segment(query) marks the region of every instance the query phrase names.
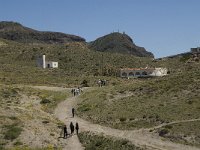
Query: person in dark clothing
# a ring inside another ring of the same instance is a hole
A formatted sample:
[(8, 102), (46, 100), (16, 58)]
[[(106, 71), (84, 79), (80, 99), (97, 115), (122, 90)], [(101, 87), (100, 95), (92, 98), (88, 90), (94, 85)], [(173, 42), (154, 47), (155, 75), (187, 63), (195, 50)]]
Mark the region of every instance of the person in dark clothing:
[(76, 109), (72, 108), (72, 116), (74, 119), (75, 110)]
[(65, 124), (64, 129), (64, 138), (67, 138), (67, 126)]
[(70, 126), (71, 134), (75, 133), (74, 132), (74, 126), (72, 122), (71, 121)]
[(74, 97), (74, 89), (72, 89), (71, 92)]
[(76, 131), (77, 135), (78, 135), (79, 126), (77, 122), (76, 123), (75, 127)]
[(106, 84), (106, 80), (102, 80), (102, 85), (105, 86)]

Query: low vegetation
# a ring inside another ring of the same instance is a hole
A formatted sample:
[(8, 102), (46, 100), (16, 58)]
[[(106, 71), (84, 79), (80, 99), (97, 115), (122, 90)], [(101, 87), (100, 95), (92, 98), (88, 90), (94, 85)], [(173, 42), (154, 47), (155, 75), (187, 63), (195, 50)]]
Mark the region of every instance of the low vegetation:
[(156, 130), (156, 133), (157, 131), (159, 135), (173, 142), (175, 142), (183, 144), (195, 146), (200, 148), (200, 132), (199, 128), (200, 124), (200, 121), (195, 121), (193, 122), (177, 123), (178, 124), (169, 125), (165, 126), (162, 128)]
[(67, 100), (65, 99), (69, 96), (70, 92), (62, 91), (55, 91), (51, 92), (53, 91), (43, 90), (33, 90), (34, 92), (35, 93), (31, 95), (36, 95), (41, 99), (40, 103), (42, 106), (44, 111), (51, 113), (53, 113), (54, 110), (58, 103), (59, 103), (64, 100)]
[[(81, 84), (84, 80), (87, 80), (89, 86), (94, 86), (96, 80), (101, 76), (106, 76), (112, 78), (118, 76), (119, 68), (128, 67), (144, 67), (152, 62), (150, 58), (142, 58), (131, 56), (119, 54), (112, 54), (92, 51), (88, 49), (86, 45), (82, 43), (74, 43), (63, 45), (56, 45), (40, 44), (34, 45), (22, 44), (4, 40), (0, 40), (7, 44), (6, 46), (0, 46), (0, 50), (1, 54), (0, 59), (1, 66), (0, 73), (0, 83), (13, 84), (29, 84), (61, 86), (77, 86)], [(59, 69), (43, 69), (36, 67), (36, 61), (39, 56), (45, 53), (48, 60), (59, 61)]]
[(10, 125), (6, 125), (3, 127), (7, 130), (6, 131), (4, 134), (4, 138), (7, 140), (13, 140), (17, 138), (21, 133), (22, 132), (22, 128), (17, 126), (17, 124), (12, 124)]
[(200, 66), (198, 65), (192, 67), (189, 65), (179, 72), (178, 71), (167, 76), (158, 78), (139, 79), (131, 80), (124, 80), (123, 84), (119, 84), (114, 86), (110, 86), (99, 88), (97, 88), (92, 91), (81, 96), (82, 101), (78, 106), (78, 115), (88, 120), (101, 124), (121, 129), (125, 129), (146, 128), (165, 123), (178, 120), (183, 120), (200, 118), (199, 110), (200, 106), (200, 102), (199, 99), (200, 95), (200, 91), (199, 87), (200, 83), (199, 77), (200, 75), (199, 68)]
[(48, 43), (52, 44), (61, 43), (65, 43), (75, 41), (80, 41), (85, 42), (85, 39), (82, 38), (78, 36), (72, 35), (56, 32), (44, 32), (35, 30), (25, 27), (20, 24), (16, 22), (1, 21), (0, 24), (0, 38), (2, 38), (15, 41), (26, 43)]
[[(0, 84), (0, 115), (1, 113), (0, 120), (0, 149), (32, 149), (52, 149), (56, 147), (58, 149), (62, 149), (62, 145), (63, 145), (62, 141), (58, 141), (57, 139), (60, 135), (59, 134), (61, 130), (60, 127), (62, 123), (49, 114), (53, 111), (55, 106), (62, 100), (65, 100), (68, 94), (66, 92), (58, 91), (58, 92), (42, 90), (34, 89), (26, 87), (10, 85), (4, 85)], [(50, 102), (48, 103), (40, 103), (46, 99)]]
[(122, 140), (116, 139), (109, 137), (105, 137), (101, 135), (97, 135), (87, 132), (83, 132), (79, 134), (79, 139), (81, 143), (82, 143), (85, 148), (85, 150), (103, 150), (107, 149), (118, 150), (142, 150), (142, 148), (137, 147), (132, 144), (128, 141), (126, 140)]
[[(0, 73), (0, 149), (5, 149), (13, 147), (17, 149), (23, 149), (47, 147), (43, 149), (53, 149), (53, 144), (58, 150), (64, 143), (56, 140), (59, 135), (61, 122), (51, 116), (51, 114), (58, 103), (67, 98), (69, 93), (61, 91), (55, 92), (44, 90), (38, 90), (21, 86), (24, 85), (37, 85), (60, 86), (64, 87), (93, 86), (94, 88), (83, 93), (77, 106), (77, 115), (89, 121), (103, 125), (119, 129), (129, 129), (148, 128), (165, 123), (174, 121), (196, 119), (200, 118), (200, 77), (200, 67), (199, 62), (190, 62), (191, 56), (178, 57), (155, 60), (151, 58), (143, 58), (121, 54), (93, 51), (89, 49), (87, 44), (82, 42), (73, 42), (57, 45), (41, 43), (34, 44), (32, 43), (26, 44), (0, 39), (0, 64), (1, 62)], [(200, 147), (199, 126), (199, 121), (194, 122), (181, 123), (165, 126), (157, 130), (150, 131), (155, 132), (163, 138), (180, 143), (192, 145)], [(80, 140), (87, 149), (140, 149), (125, 140), (120, 140), (84, 132), (79, 135)], [(132, 68), (147, 67), (164, 67), (168, 68), (170, 74), (166, 77), (134, 79), (122, 79), (118, 77), (120, 68)], [(59, 69), (43, 69), (36, 67), (36, 62), (37, 58), (45, 53), (48, 60), (59, 61)], [(109, 83), (104, 87), (97, 87), (96, 81), (99, 79), (106, 79)], [(43, 141), (39, 144), (34, 141)], [(26, 136), (31, 135), (31, 137)]]

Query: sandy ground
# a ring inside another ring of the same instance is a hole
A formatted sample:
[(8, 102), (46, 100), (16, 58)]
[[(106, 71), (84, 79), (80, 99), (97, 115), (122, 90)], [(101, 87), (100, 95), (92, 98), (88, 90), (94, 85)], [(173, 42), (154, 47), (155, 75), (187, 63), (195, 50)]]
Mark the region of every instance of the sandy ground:
[[(43, 148), (48, 147), (61, 148), (66, 147), (67, 143), (68, 144), (66, 139), (60, 138), (60, 132), (61, 130), (62, 129), (58, 128), (58, 124), (62, 123), (57, 119), (56, 119), (54, 115), (48, 113), (42, 110), (42, 107), (40, 103), (41, 99), (40, 99), (36, 96), (30, 95), (28, 96), (24, 94), (20, 93), (20, 97), (3, 99), (1, 102), (0, 111), (1, 116), (0, 121), (0, 143), (3, 142), (5, 143), (5, 148), (10, 149), (8, 148), (12, 149), (15, 145), (16, 147), (15, 142), (19, 141), (22, 143), (18, 146), (22, 146), (22, 147), (26, 146), (30, 148)], [(20, 135), (17, 139), (11, 141), (9, 140), (5, 141), (3, 134), (4, 126), (7, 125), (11, 125), (16, 122), (14, 121), (16, 120), (8, 119), (11, 117), (16, 117), (20, 123), (19, 126), (23, 129)], [(57, 88), (53, 88), (54, 91)], [(62, 90), (64, 89), (60, 89), (58, 90)]]
[[(64, 101), (59, 104), (55, 110), (55, 116), (60, 120), (66, 124), (68, 127), (71, 121), (75, 124), (77, 122), (79, 123), (80, 131), (88, 131), (93, 132), (97, 134), (101, 134), (111, 136), (117, 138), (126, 139), (130, 141), (135, 145), (141, 147), (154, 150), (200, 150), (199, 148), (194, 147), (175, 143), (168, 141), (165, 140), (160, 137), (159, 136), (149, 132), (149, 129), (129, 130), (122, 130), (114, 129), (96, 124), (91, 123), (80, 118), (76, 116), (73, 119), (72, 116), (71, 109), (76, 106), (77, 102), (77, 97), (71, 97)], [(73, 136), (67, 141), (71, 144), (67, 144), (66, 148), (64, 149), (72, 150), (76, 149), (80, 150), (83, 149), (76, 135)], [(199, 120), (200, 119), (196, 119), (192, 120), (189, 120), (179, 121), (168, 123), (168, 124), (172, 124), (180, 122), (187, 122)], [(154, 127), (154, 128), (158, 128), (167, 124), (164, 124), (159, 126)]]
[[(84, 148), (81, 144), (76, 134), (71, 136), (66, 139), (60, 138), (60, 133), (63, 134), (61, 130), (58, 127), (56, 118), (62, 122), (67, 125), (69, 132), (69, 126), (70, 122), (74, 123), (79, 122), (80, 132), (89, 131), (100, 135), (111, 136), (115, 138), (122, 139), (127, 139), (135, 145), (139, 147), (144, 148), (151, 150), (200, 150), (200, 149), (195, 147), (174, 143), (166, 140), (154, 133), (148, 130), (159, 128), (163, 126), (177, 123), (186, 122), (198, 121), (200, 119), (184, 120), (180, 120), (157, 126), (148, 129), (128, 130), (121, 130), (115, 129), (108, 127), (103, 126), (86, 121), (76, 116), (73, 119), (72, 116), (71, 109), (77, 105), (78, 97), (71, 97), (60, 103), (58, 105), (55, 110), (55, 114), (49, 114), (41, 110), (40, 101), (37, 97), (33, 97), (23, 96), (20, 100), (20, 105), (13, 105), (9, 106), (9, 110), (0, 110), (3, 115), (5, 111), (12, 116), (17, 116), (19, 119), (24, 120), (23, 127), (23, 131), (19, 138), (24, 144), (30, 147), (39, 147), (39, 148), (51, 146), (57, 148), (59, 147), (65, 150), (83, 150)], [(64, 91), (69, 92), (70, 88), (39, 86), (38, 86), (33, 87), (44, 90), (60, 91)], [(43, 123), (46, 119), (50, 123)]]

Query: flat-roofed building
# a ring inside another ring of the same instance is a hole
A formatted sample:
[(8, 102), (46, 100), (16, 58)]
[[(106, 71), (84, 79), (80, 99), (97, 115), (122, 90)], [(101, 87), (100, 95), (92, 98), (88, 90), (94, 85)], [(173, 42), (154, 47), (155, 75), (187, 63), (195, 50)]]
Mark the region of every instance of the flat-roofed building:
[(44, 55), (43, 54), (41, 58), (40, 56), (37, 60), (37, 66), (40, 67), (45, 68), (43, 69), (48, 68), (58, 68), (58, 62), (52, 61), (46, 61), (46, 56)]
[(162, 76), (167, 75), (167, 69), (165, 68), (122, 68), (124, 69), (120, 69), (120, 77), (129, 78), (145, 77), (154, 76)]

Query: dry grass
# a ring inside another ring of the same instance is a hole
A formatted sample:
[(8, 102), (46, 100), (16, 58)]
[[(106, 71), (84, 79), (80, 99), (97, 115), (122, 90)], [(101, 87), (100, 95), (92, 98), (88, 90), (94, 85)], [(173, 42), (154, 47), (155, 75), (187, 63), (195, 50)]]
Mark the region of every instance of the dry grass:
[(193, 68), (187, 66), (184, 71), (180, 73), (178, 72), (165, 77), (160, 78), (146, 79), (126, 80), (121, 84), (114, 86), (110, 86), (102, 88), (98, 88), (92, 91), (81, 96), (83, 100), (78, 106), (78, 115), (88, 120), (90, 120), (96, 123), (102, 124), (116, 128), (124, 129), (146, 128), (165, 123), (178, 120), (193, 119), (200, 118), (199, 110), (200, 106), (200, 100), (199, 102), (200, 94), (200, 82), (199, 78), (200, 74), (198, 65)]
[(195, 146), (200, 147), (200, 132), (199, 128), (200, 124), (200, 121), (194, 121), (196, 122), (191, 122), (179, 123), (171, 125), (164, 126), (163, 128), (159, 129), (158, 129), (155, 131), (161, 133), (161, 131), (167, 131), (166, 133), (162, 135), (165, 138), (173, 142), (177, 142), (183, 144)]
[[(66, 99), (67, 95), (66, 93), (40, 90), (37, 90), (25, 87), (20, 87), (4, 85), (0, 85), (0, 114), (3, 114), (0, 117), (0, 148), (3, 149), (49, 149), (49, 146), (52, 145), (59, 149), (63, 146), (62, 141), (58, 141), (57, 139), (60, 135), (61, 128), (59, 128), (62, 123), (49, 114), (60, 101)], [(44, 97), (50, 100), (50, 104), (39, 104)], [(41, 148), (45, 146), (47, 148)]]

